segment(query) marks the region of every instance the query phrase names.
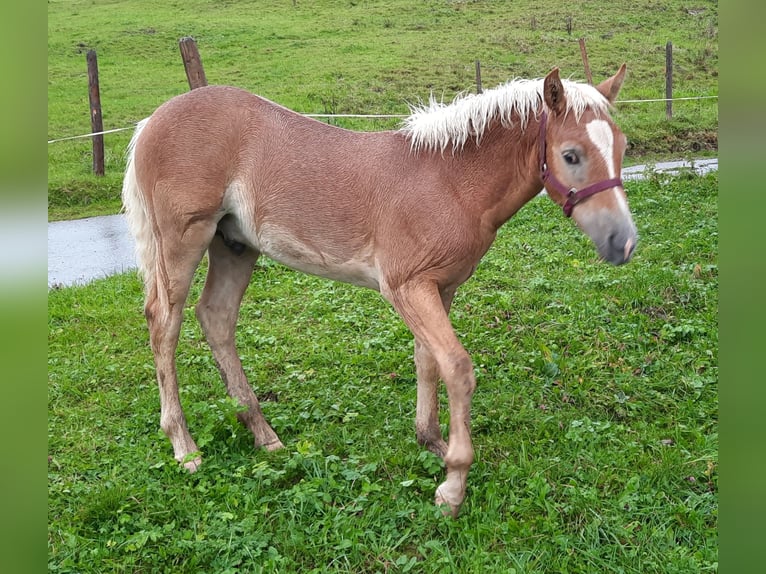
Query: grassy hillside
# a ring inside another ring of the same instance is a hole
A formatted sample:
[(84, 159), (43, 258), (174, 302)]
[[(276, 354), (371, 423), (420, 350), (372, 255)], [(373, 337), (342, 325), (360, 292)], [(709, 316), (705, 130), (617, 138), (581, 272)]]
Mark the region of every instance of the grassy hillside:
[[(515, 77), (539, 77), (558, 65), (566, 78), (585, 79), (578, 39), (585, 38), (595, 82), (612, 74), (623, 61), (629, 65), (629, 75), (620, 97), (624, 100), (664, 97), (665, 43), (674, 42), (675, 96), (717, 95), (718, 2), (701, 0), (692, 4), (683, 0), (619, 0), (607, 3), (583, 1), (564, 3), (552, 0), (411, 2), (403, 0), (248, 1), (52, 0), (48, 3), (48, 139), (90, 133), (86, 51), (97, 51), (105, 129), (129, 127), (167, 99), (188, 89), (178, 47), (179, 38), (192, 35), (197, 41), (209, 83), (233, 84), (253, 91), (303, 113), (408, 113), (407, 103), (427, 98), (431, 92), (450, 100), (459, 91), (475, 89), (474, 60), (481, 60), (483, 86), (493, 86)], [(105, 135), (107, 174), (102, 179), (91, 175), (91, 145), (88, 139), (49, 144), (49, 217), (53, 219), (116, 211), (129, 131)], [(665, 120), (664, 103), (619, 104), (616, 116), (631, 141), (628, 162), (713, 153), (717, 147), (717, 99), (676, 103), (673, 121)], [(369, 131), (397, 127), (397, 120), (344, 120), (341, 126)]]

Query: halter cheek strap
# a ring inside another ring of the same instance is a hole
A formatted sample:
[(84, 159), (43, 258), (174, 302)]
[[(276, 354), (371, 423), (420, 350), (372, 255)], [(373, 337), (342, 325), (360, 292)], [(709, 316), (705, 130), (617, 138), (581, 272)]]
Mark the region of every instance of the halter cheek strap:
[(588, 197), (605, 190), (618, 186), (622, 187), (623, 185), (621, 178), (614, 178), (600, 181), (584, 188), (579, 190), (573, 187), (569, 188), (562, 183), (553, 175), (548, 166), (546, 161), (547, 149), (546, 137), (547, 115), (547, 111), (543, 110), (540, 123), (539, 146), (539, 166), (542, 180), (546, 189), (555, 191), (566, 199), (563, 208), (564, 214), (570, 218), (574, 206)]

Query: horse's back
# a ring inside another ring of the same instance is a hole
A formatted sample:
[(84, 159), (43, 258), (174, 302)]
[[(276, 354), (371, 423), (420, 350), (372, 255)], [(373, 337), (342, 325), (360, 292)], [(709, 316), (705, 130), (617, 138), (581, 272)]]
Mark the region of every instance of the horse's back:
[(242, 244), (296, 269), (321, 276), (378, 289), (383, 275), (390, 284), (393, 274), (407, 276), (434, 265), (472, 267), (461, 262), (468, 238), (475, 238), (476, 221), (459, 203), (447, 200), (456, 183), (444, 181), (447, 163), (439, 155), (414, 153), (403, 132), (355, 132), (331, 126), (306, 117), (239, 88), (213, 86), (194, 90), (164, 103), (147, 122), (136, 149), (136, 170), (143, 190), (149, 195), (160, 226), (175, 226), (181, 229), (200, 224), (216, 229), (232, 242)]
[(311, 273), (375, 288), (379, 285), (373, 255), (377, 218), (390, 199), (387, 195), (393, 176), (388, 167), (392, 154), (407, 155), (398, 144), (403, 140), (393, 132), (364, 133), (344, 130), (308, 118), (244, 90), (223, 86), (208, 86), (177, 96), (158, 108), (143, 128), (135, 153), (136, 172), (144, 193), (150, 195), (156, 218), (172, 218), (181, 228), (189, 222), (209, 221), (233, 241), (244, 244), (290, 266)]
[[(288, 188), (319, 188), (331, 194), (338, 189), (345, 195), (351, 187), (361, 194), (371, 180), (381, 181), (392, 152), (399, 161), (406, 153), (402, 135), (395, 132), (353, 132), (316, 121), (242, 89), (228, 86), (207, 86), (176, 96), (157, 108), (144, 127), (136, 152), (136, 162), (141, 174), (169, 181), (194, 181), (203, 176), (205, 182), (224, 188), (234, 180), (267, 191), (277, 191)], [(285, 201), (294, 201), (289, 194)]]
[[(270, 107), (266, 101), (242, 89), (226, 86), (207, 86), (179, 95), (162, 104), (151, 116), (142, 131), (136, 151), (136, 162), (141, 170), (162, 178), (187, 178), (205, 172), (207, 180), (225, 178), (230, 174), (239, 155), (243, 139), (243, 131), (251, 128), (252, 118), (257, 115), (264, 124), (269, 123), (269, 114), (257, 111)], [(262, 126), (264, 134), (269, 129), (267, 124)]]

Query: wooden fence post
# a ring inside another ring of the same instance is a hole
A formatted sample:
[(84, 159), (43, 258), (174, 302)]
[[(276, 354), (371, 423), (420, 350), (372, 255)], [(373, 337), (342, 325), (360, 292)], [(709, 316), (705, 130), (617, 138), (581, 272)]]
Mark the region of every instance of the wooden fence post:
[(92, 141), (93, 157), (92, 164), (94, 173), (100, 176), (104, 176), (104, 148), (103, 131), (103, 126), (99, 87), (97, 59), (95, 50), (89, 50), (86, 54), (86, 58), (88, 71), (89, 93), (89, 102), (92, 133), (97, 134), (92, 136)]
[(481, 94), (483, 91), (482, 87), (481, 72), (481, 68), (480, 61), (477, 59), (475, 62), (476, 80), (477, 90), (477, 94)]
[(588, 84), (592, 85), (593, 83), (591, 69), (590, 69), (586, 50), (584, 38), (580, 38), (579, 41), (580, 49), (584, 67), (585, 71), (586, 77)]
[(666, 119), (672, 119), (673, 113), (672, 108), (673, 86), (673, 78), (672, 80), (673, 70), (672, 42), (668, 41), (666, 45), (666, 86), (665, 90), (666, 106)]
[(184, 37), (179, 40), (179, 46), (189, 85), (191, 90), (208, 85), (196, 44), (195, 40), (191, 37)]

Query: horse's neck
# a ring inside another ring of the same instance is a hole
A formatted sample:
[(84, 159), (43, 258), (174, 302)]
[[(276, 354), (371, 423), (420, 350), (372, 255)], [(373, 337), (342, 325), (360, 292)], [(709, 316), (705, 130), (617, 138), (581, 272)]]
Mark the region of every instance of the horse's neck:
[(460, 167), (459, 171), (465, 179), (462, 186), (465, 193), (470, 195), (470, 200), (482, 213), (482, 220), (497, 229), (507, 221), (525, 204), (538, 194), (543, 188), (539, 173), (537, 139), (538, 139), (537, 122), (531, 119), (523, 131), (518, 122), (514, 122), (514, 127), (504, 127), (498, 122), (485, 133), (477, 145), (472, 141), (467, 143), (464, 150), (455, 153), (454, 160)]

